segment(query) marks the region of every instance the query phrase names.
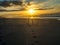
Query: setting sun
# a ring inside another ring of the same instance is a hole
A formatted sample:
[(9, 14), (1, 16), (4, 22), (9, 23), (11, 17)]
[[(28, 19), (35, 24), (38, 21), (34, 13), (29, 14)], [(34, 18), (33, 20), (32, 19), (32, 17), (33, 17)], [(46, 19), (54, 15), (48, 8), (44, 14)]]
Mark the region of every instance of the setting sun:
[(30, 9), (27, 11), (31, 14), (34, 14), (35, 12), (35, 10), (34, 9)]

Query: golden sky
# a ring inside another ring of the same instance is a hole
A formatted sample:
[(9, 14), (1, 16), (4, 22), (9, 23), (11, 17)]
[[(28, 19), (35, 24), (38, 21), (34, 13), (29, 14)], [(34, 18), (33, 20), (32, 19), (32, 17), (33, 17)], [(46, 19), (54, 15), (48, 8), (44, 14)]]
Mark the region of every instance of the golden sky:
[[(22, 16), (23, 17), (23, 16), (27, 16), (30, 15), (28, 11), (29, 9), (36, 9), (36, 10), (34, 10), (35, 12), (33, 13), (33, 15), (42, 15), (42, 14), (54, 14), (54, 13), (60, 13), (60, 0), (33, 0), (32, 2), (31, 0), (26, 0), (26, 1), (29, 1), (31, 5), (29, 5), (27, 3), (24, 3), (24, 6), (22, 7), (20, 5), (13, 5), (13, 6), (9, 6), (9, 7), (2, 7), (2, 6), (0, 6), (0, 9), (5, 9), (5, 10), (21, 10), (22, 9), (22, 11), (14, 11), (14, 12), (13, 11), (10, 11), (10, 12), (2, 12), (0, 11), (0, 16), (3, 16), (3, 17), (19, 17), (19, 16)], [(24, 11), (23, 8), (28, 9)], [(37, 9), (39, 9), (38, 11)], [(31, 2), (30, 1), (31, 1)]]

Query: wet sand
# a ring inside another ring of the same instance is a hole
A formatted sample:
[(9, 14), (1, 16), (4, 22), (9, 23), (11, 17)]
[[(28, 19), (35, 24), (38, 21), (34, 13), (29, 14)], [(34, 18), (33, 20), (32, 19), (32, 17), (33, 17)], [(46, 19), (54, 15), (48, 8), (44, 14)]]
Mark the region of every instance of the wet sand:
[(0, 18), (0, 45), (60, 45), (60, 20), (54, 19), (26, 19), (12, 18)]

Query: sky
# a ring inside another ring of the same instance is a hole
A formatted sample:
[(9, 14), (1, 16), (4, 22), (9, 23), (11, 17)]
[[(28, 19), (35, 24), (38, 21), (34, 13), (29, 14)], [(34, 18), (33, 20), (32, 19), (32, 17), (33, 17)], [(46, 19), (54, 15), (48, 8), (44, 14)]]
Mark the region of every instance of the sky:
[[(43, 7), (43, 8), (47, 7), (51, 7), (60, 8), (60, 0), (23, 0), (25, 1), (30, 1), (36, 3), (36, 5), (40, 6), (38, 7)], [(0, 0), (0, 1), (4, 1), (5, 0)], [(21, 0), (21, 1), (22, 1), (22, 0)]]
[[(60, 0), (23, 0), (25, 1), (30, 1), (36, 3), (36, 5), (39, 5), (41, 7), (45, 7), (43, 8), (48, 7), (53, 7), (57, 8), (55, 7), (60, 8)], [(0, 1), (4, 1), (5, 0), (0, 0)], [(14, 1), (15, 1), (16, 0), (14, 0)], [(22, 1), (22, 0), (21, 0), (21, 1)]]
[[(46, 9), (47, 7), (47, 10), (40, 10), (40, 12), (44, 12), (42, 14), (54, 13), (52, 12), (56, 13), (60, 13), (60, 0), (22, 0), (25, 1), (31, 2), (31, 3), (33, 6), (32, 7), (36, 8), (35, 7), (40, 8), (44, 9), (42, 8)], [(21, 9), (23, 7), (19, 6), (12, 6), (10, 7), (3, 8), (8, 10), (9, 8), (10, 10), (13, 9)], [(2, 0), (0, 0), (0, 1), (4, 1)], [(25, 3), (24, 3), (25, 5), (27, 4)], [(1, 8), (1, 7), (0, 6), (0, 8)], [(52, 9), (49, 9), (50, 8)]]

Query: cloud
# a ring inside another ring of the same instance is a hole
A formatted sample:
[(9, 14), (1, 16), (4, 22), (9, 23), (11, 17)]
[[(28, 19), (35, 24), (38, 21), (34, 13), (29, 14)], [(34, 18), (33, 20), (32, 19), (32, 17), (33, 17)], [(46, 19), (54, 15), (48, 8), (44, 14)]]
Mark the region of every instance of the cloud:
[[(32, 8), (38, 8), (47, 10), (52, 9), (56, 9), (54, 10), (59, 11), (60, 9), (60, 0), (26, 0), (27, 1), (32, 1), (29, 3), (33, 6), (30, 6)], [(6, 7), (1, 7), (3, 8), (0, 7), (0, 9), (2, 9), (2, 8), (7, 10), (19, 10), (23, 8), (25, 8), (30, 7), (29, 6), (25, 1), (25, 0), (22, 0), (24, 4), (23, 6), (19, 5), (14, 5), (4, 8)]]
[(53, 7), (57, 8), (55, 7), (59, 8), (60, 6), (60, 0), (49, 0), (43, 3), (41, 4), (43, 4), (42, 7)]
[(22, 7), (18, 5), (13, 5), (15, 6), (3, 7), (1, 5), (0, 10), (18, 10), (22, 9)]

